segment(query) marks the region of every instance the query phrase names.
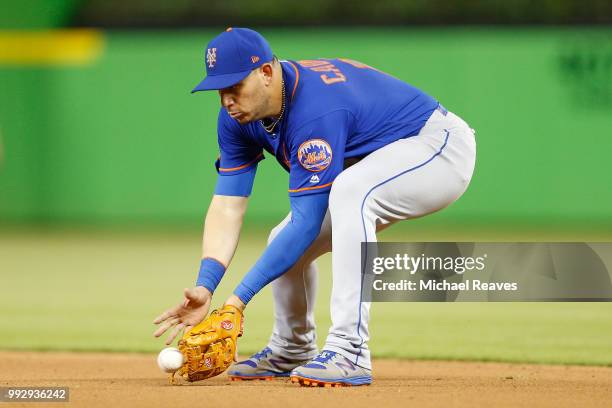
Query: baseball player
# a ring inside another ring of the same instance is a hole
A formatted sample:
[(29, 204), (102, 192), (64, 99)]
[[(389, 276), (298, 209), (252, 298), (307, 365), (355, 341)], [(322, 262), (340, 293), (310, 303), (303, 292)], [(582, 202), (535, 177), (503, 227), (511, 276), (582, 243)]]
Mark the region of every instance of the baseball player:
[[(436, 100), (418, 89), (377, 69), (349, 59), (322, 59), (298, 61), (278, 61), (264, 37), (246, 28), (229, 28), (209, 43), (206, 50), (206, 78), (191, 91), (218, 90), (222, 107), (218, 116), (218, 139), (220, 156), (216, 163), (218, 180), (206, 218), (203, 237), (203, 257), (196, 286), (185, 290), (183, 302), (159, 316), (154, 322), (161, 323), (157, 336), (172, 328), (167, 344), (183, 329), (199, 323), (207, 314), (212, 296), (233, 256), (259, 161), (264, 160), (264, 151), (276, 159), (289, 174), (288, 194), (292, 211), (270, 234), (267, 248), (225, 303), (242, 309), (266, 285), (272, 281), (275, 311), (275, 324), (269, 343), (262, 351), (230, 368), (229, 377), (235, 379), (289, 377), (303, 385), (364, 385), (372, 382), (368, 324), (370, 304), (361, 301), (361, 242), (376, 242), (376, 232), (398, 221), (424, 216), (446, 207), (461, 196), (470, 182), (475, 164), (475, 143), (473, 130), (460, 118), (447, 110)], [(332, 324), (323, 349), (318, 352), (315, 333), (314, 305), (317, 282), (316, 258), (332, 249), (333, 284), (330, 307)]]

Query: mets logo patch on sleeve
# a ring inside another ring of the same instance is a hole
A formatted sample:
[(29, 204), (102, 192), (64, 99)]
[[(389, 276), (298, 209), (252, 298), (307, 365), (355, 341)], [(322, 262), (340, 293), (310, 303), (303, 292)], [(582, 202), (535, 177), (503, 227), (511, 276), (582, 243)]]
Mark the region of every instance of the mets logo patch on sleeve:
[(319, 139), (311, 139), (301, 144), (298, 150), (298, 161), (302, 167), (309, 171), (314, 172), (322, 171), (328, 167), (332, 160), (332, 150), (329, 144), (325, 140)]

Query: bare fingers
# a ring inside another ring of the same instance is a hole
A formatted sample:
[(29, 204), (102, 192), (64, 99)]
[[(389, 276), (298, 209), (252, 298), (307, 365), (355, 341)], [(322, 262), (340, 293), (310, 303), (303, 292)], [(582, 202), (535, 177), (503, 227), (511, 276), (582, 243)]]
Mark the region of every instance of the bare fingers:
[(176, 325), (173, 330), (168, 337), (166, 341), (166, 345), (170, 345), (181, 331), (186, 325), (184, 324), (186, 323), (180, 323)]
[(154, 337), (159, 337), (164, 333), (171, 327), (175, 325), (181, 321), (178, 317), (175, 317), (165, 321), (154, 333)]
[(164, 312), (160, 315), (155, 318), (153, 322), (154, 324), (158, 324), (162, 322), (171, 317), (175, 317), (177, 313), (176, 312), (176, 308), (172, 308)]

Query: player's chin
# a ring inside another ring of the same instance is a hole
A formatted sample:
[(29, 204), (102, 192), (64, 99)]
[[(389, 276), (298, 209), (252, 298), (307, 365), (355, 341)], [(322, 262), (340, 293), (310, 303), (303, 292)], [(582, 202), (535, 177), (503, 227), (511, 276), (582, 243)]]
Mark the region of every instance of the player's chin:
[(233, 117), (239, 124), (243, 125), (248, 123), (252, 121), (251, 115), (250, 115), (247, 113), (240, 113), (240, 114)]

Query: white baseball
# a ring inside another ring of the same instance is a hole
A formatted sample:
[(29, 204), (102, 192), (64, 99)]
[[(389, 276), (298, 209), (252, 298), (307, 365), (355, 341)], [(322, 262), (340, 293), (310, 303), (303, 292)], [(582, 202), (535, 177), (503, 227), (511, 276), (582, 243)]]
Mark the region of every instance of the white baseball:
[(157, 360), (158, 365), (160, 369), (164, 372), (169, 373), (173, 373), (179, 369), (183, 365), (184, 361), (184, 357), (178, 349), (174, 347), (167, 347), (162, 350), (159, 354)]

